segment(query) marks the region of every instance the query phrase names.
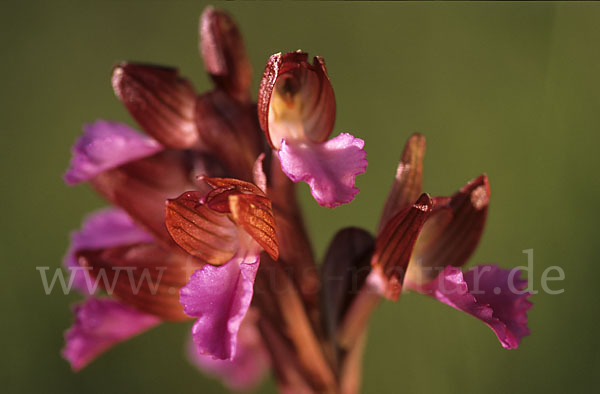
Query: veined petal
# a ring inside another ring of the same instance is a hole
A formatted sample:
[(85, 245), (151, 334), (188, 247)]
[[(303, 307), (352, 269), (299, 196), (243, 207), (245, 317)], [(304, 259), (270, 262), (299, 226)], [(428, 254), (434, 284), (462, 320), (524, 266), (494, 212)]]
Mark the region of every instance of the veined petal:
[(271, 146), (275, 149), (280, 149), (281, 140), (297, 139), (313, 142), (324, 142), (333, 130), (336, 108), (334, 93), (327, 72), (323, 58), (315, 56), (312, 66), (308, 61), (308, 54), (300, 51), (283, 54), (272, 55), (267, 63), (259, 89), (258, 104), (258, 116), (261, 126)]
[(80, 370), (99, 355), (118, 343), (128, 339), (158, 324), (161, 320), (154, 316), (146, 314), (112, 299), (90, 297), (82, 303), (74, 306), (75, 320), (72, 327), (65, 333), (66, 345), (62, 352), (64, 358), (68, 360), (74, 370)]
[(378, 233), (379, 234), (389, 219), (390, 219), (403, 209), (412, 204), (419, 196), (422, 190), (422, 183), (423, 161), (425, 153), (425, 137), (419, 134), (415, 134), (410, 137), (405, 146), (397, 170), (394, 183), (386, 201), (383, 213), (379, 223)]
[[(209, 193), (209, 196), (213, 196), (221, 193), (226, 190), (234, 191), (237, 192), (255, 194), (261, 196), (266, 196), (263, 190), (256, 185), (249, 182), (231, 178), (203, 177), (202, 180), (204, 181), (215, 189)], [(207, 196), (207, 201), (212, 198)]]
[(192, 146), (198, 138), (194, 120), (194, 111), (196, 95), (192, 86), (187, 80), (180, 77), (177, 69), (149, 65), (130, 63), (125, 62), (118, 65), (113, 69), (112, 84), (115, 92), (133, 117), (144, 130), (165, 146), (170, 148), (181, 149)]
[(238, 194), (229, 196), (229, 202), (233, 220), (251, 236), (274, 260), (278, 260), (279, 251), (276, 227), (270, 200), (266, 197), (253, 194)]
[(72, 185), (89, 180), (102, 172), (132, 161), (153, 155), (164, 148), (155, 140), (138, 132), (125, 124), (103, 120), (99, 120), (93, 123), (84, 125), (84, 134), (78, 138), (72, 149), (72, 157), (69, 167), (64, 175), (64, 179), (67, 184)]
[(137, 244), (110, 248), (99, 250), (84, 250), (78, 253), (80, 264), (91, 269), (89, 275), (93, 280), (89, 280), (88, 287), (100, 286), (110, 295), (114, 295), (125, 303), (142, 311), (159, 317), (165, 320), (180, 321), (189, 319), (179, 302), (179, 291), (187, 282), (193, 272), (203, 266), (198, 260), (186, 254), (163, 248), (157, 244)]
[(200, 25), (200, 48), (206, 69), (211, 76), (217, 87), (225, 91), (231, 96), (241, 101), (248, 101), (251, 82), (252, 70), (250, 62), (246, 54), (243, 38), (234, 21), (226, 12), (208, 6), (201, 16)]
[(266, 251), (275, 259), (278, 257), (278, 245), (275, 222), (270, 201), (259, 187), (251, 183), (229, 178), (201, 178), (214, 189), (205, 195), (197, 192), (188, 192), (173, 200), (169, 200), (167, 204), (166, 224), (169, 232), (175, 241), (189, 253), (213, 265), (222, 265), (232, 258), (236, 251), (240, 246), (239, 240), (240, 234), (237, 227), (241, 228), (248, 234)]
[(265, 376), (269, 369), (270, 360), (269, 355), (264, 346), (259, 332), (249, 312), (241, 324), (238, 335), (238, 341), (236, 355), (230, 360), (222, 360), (213, 358), (211, 355), (201, 354), (193, 340), (189, 342), (188, 351), (188, 355), (191, 361), (202, 371), (210, 375), (213, 375), (221, 379), (225, 385), (234, 390), (246, 390), (255, 387)]
[(198, 319), (193, 327), (193, 339), (200, 354), (209, 355), (220, 360), (230, 360), (235, 358), (240, 325), (250, 305), (253, 294), (253, 286), (259, 264), (259, 249), (253, 241), (247, 235), (244, 244), (230, 261), (221, 266), (206, 265), (194, 273), (185, 287), (180, 290), (180, 301), (185, 309), (185, 313)]
[(531, 294), (524, 290), (527, 284), (527, 280), (520, 279), (520, 270), (516, 269), (508, 270), (500, 268), (494, 265), (483, 265), (475, 267), (463, 274), (460, 268), (448, 266), (439, 274), (437, 278), (423, 285), (407, 281), (406, 287), (432, 297), (454, 308), (467, 313), (481, 320), (493, 330), (504, 348), (511, 349), (517, 348), (522, 338), (530, 333), (527, 324), (527, 311), (533, 304), (527, 299)]
[(366, 154), (363, 149), (364, 141), (349, 134), (344, 133), (324, 143), (317, 144), (295, 140), (282, 140), (281, 149), (277, 152), (284, 172), (294, 182), (304, 181), (310, 186), (313, 197), (320, 205), (332, 208), (342, 204), (350, 202), (359, 191), (355, 186), (355, 176), (365, 172), (367, 165)]
[(431, 199), (427, 194), (423, 194), (411, 207), (406, 208), (389, 221), (376, 241), (375, 251), (371, 263), (373, 270), (372, 274), (382, 286), (381, 291), (385, 297), (395, 300), (400, 296), (402, 285), (408, 264), (412, 255), (414, 246), (425, 221), (430, 214), (433, 204)]
[(152, 242), (153, 239), (151, 235), (137, 226), (127, 214), (122, 210), (114, 208), (107, 208), (93, 213), (85, 218), (82, 224), (81, 229), (71, 234), (71, 244), (65, 257), (64, 262), (65, 267), (69, 270), (70, 274), (74, 275), (73, 282), (73, 287), (87, 294), (90, 290), (86, 278), (86, 273), (82, 270), (77, 268), (80, 266), (77, 260), (77, 253), (82, 250), (89, 249), (100, 249), (143, 242)]
[(430, 280), (446, 265), (463, 266), (477, 247), (485, 225), (490, 195), (489, 183), (486, 176), (482, 175), (468, 183), (450, 198), (434, 198), (434, 208), (431, 215), (425, 224), (417, 241), (409, 269), (409, 275), (412, 281)]
[(222, 265), (228, 262), (234, 255), (238, 247), (238, 230), (225, 213), (218, 212), (203, 202), (205, 198), (204, 193), (196, 192), (187, 192), (176, 198), (167, 202), (165, 223), (170, 234), (175, 242), (193, 256), (213, 265)]

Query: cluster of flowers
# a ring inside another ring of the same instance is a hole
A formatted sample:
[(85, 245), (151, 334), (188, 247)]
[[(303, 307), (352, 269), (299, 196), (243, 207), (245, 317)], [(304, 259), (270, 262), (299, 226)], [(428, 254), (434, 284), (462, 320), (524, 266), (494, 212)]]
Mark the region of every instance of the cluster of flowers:
[[(77, 371), (109, 348), (164, 321), (187, 321), (195, 318), (190, 345), (191, 360), (235, 389), (254, 385), (271, 367), (282, 392), (359, 392), (360, 368), (368, 318), (381, 298), (396, 300), (405, 289), (420, 292), (480, 319), (494, 331), (504, 348), (516, 348), (528, 332), (526, 311), (531, 305), (523, 281), (510, 271), (493, 266), (476, 267), (464, 273), (460, 268), (475, 250), (485, 224), (490, 192), (485, 174), (469, 182), (451, 197), (431, 197), (421, 191), (425, 138), (417, 134), (410, 137), (405, 148), (375, 236), (358, 228), (343, 229), (335, 236), (320, 268), (315, 262), (295, 194), (295, 182), (305, 181), (319, 205), (331, 208), (351, 201), (356, 194), (355, 177), (367, 170), (363, 141), (345, 132), (329, 140), (335, 120), (335, 99), (323, 58), (316, 56), (311, 64), (303, 51), (274, 55), (268, 60), (260, 85), (257, 104), (250, 98), (251, 69), (240, 33), (232, 19), (223, 12), (209, 7), (201, 16), (200, 49), (215, 89), (199, 95), (175, 69), (123, 62), (113, 69), (112, 84), (116, 94), (147, 136), (123, 124), (101, 120), (85, 126), (83, 135), (77, 140), (65, 179), (71, 186), (85, 181), (115, 206), (90, 215), (73, 237), (65, 264), (71, 271), (74, 286), (87, 296), (84, 301), (74, 307), (75, 321), (67, 333), (63, 355)], [(113, 284), (104, 295), (89, 290), (90, 278)], [(118, 274), (119, 268), (128, 268), (133, 277)]]

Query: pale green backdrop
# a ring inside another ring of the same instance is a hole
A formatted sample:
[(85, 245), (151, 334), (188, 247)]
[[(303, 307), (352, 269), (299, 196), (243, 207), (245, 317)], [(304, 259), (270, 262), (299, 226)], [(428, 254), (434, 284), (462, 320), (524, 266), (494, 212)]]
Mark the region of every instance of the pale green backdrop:
[[(338, 115), (335, 132), (347, 131), (365, 139), (370, 168), (357, 179), (361, 192), (353, 203), (333, 211), (317, 206), (304, 186), (299, 189), (318, 256), (337, 229), (352, 224), (374, 230), (405, 139), (418, 130), (428, 138), (424, 188), (433, 195), (450, 194), (471, 178), (485, 171), (491, 180), (492, 196), (487, 231), (472, 262), (495, 262), (506, 267), (526, 264), (525, 249), (534, 249), (533, 285), (538, 291), (543, 270), (556, 264), (564, 269), (566, 280), (550, 284), (553, 289), (565, 288), (561, 295), (536, 294), (529, 318), (532, 333), (516, 351), (503, 350), (491, 331), (474, 319), (424, 297), (408, 294), (397, 304), (385, 303), (373, 319), (366, 356), (364, 393), (513, 393), (586, 392), (597, 386), (600, 368), (599, 309), (598, 196), (600, 96), (600, 6), (592, 3), (564, 4), (516, 3), (219, 3), (236, 17), (245, 36), (257, 80), (269, 54), (301, 48), (326, 59), (337, 97)], [(223, 393), (220, 383), (202, 376), (185, 359), (182, 352), (190, 326), (165, 325), (112, 350), (77, 375), (59, 356), (63, 331), (71, 324), (69, 305), (79, 297), (58, 292), (45, 296), (36, 266), (58, 267), (67, 245), (67, 233), (78, 226), (83, 214), (104, 204), (87, 186), (67, 188), (60, 178), (69, 161), (69, 150), (83, 123), (102, 118), (133, 122), (113, 94), (109, 79), (112, 65), (123, 59), (178, 66), (201, 92), (210, 86), (197, 51), (197, 19), (205, 4), (198, 1), (10, 1), (0, 4), (1, 79), (0, 108), (1, 169), (0, 296), (1, 309), (0, 391), (4, 393)], [(267, 381), (260, 392), (274, 393), (273, 381)]]

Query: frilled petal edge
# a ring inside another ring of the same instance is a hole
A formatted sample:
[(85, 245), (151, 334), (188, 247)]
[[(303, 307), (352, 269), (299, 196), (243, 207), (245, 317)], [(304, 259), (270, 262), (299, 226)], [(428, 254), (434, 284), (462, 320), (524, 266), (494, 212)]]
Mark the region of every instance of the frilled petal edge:
[(180, 290), (180, 301), (187, 315), (198, 318), (193, 327), (193, 339), (199, 353), (223, 360), (232, 360), (236, 355), (238, 331), (252, 299), (254, 282), (259, 264), (259, 251), (258, 246), (241, 249), (230, 261), (221, 266), (206, 265), (194, 273), (186, 286)]
[(73, 325), (65, 334), (66, 344), (62, 352), (63, 357), (68, 360), (74, 370), (80, 370), (102, 353), (116, 344), (132, 337), (158, 324), (161, 320), (154, 316), (146, 314), (112, 299), (91, 297), (82, 303), (75, 305), (73, 310), (75, 318)]
[(150, 242), (153, 240), (152, 236), (136, 225), (125, 211), (114, 208), (106, 208), (95, 212), (86, 217), (83, 222), (80, 230), (76, 231), (71, 234), (71, 244), (64, 259), (63, 264), (72, 277), (70, 280), (74, 288), (86, 294), (90, 294), (89, 284), (91, 280), (86, 280), (86, 272), (84, 268), (79, 265), (76, 256), (77, 252), (86, 249), (99, 249), (144, 242)]
[(78, 138), (72, 149), (72, 157), (69, 167), (63, 177), (67, 184), (72, 185), (91, 179), (100, 173), (109, 169), (117, 167), (128, 162), (152, 155), (164, 148), (155, 140), (138, 132), (125, 124), (103, 120), (99, 120), (93, 123), (84, 125), (84, 134)]
[(366, 154), (363, 148), (364, 141), (347, 133), (343, 133), (325, 143), (316, 143), (282, 139), (281, 149), (277, 152), (281, 163), (282, 170), (294, 182), (304, 181), (310, 186), (313, 197), (320, 205), (332, 208), (351, 201), (359, 191), (355, 186), (355, 176), (365, 172), (367, 165)]
[(411, 282), (408, 288), (430, 296), (454, 308), (467, 313), (481, 320), (493, 330), (504, 348), (513, 349), (518, 347), (522, 338), (530, 334), (527, 325), (527, 310), (531, 308), (532, 304), (528, 299), (531, 294), (525, 290), (528, 281), (520, 278), (520, 270), (515, 268), (511, 270), (502, 269), (495, 265), (481, 265), (475, 267), (463, 274), (460, 268), (448, 266), (433, 280), (423, 285), (417, 285)]

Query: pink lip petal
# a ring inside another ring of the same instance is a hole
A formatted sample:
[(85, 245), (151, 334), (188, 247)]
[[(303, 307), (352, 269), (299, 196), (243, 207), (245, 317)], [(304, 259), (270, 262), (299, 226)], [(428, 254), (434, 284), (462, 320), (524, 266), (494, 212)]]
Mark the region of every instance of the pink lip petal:
[(351, 201), (359, 191), (355, 186), (355, 176), (365, 172), (367, 165), (366, 154), (363, 149), (364, 141), (349, 134), (344, 133), (324, 143), (317, 143), (282, 140), (281, 149), (277, 152), (284, 172), (294, 182), (304, 181), (310, 186), (313, 197), (320, 205), (332, 208)]

